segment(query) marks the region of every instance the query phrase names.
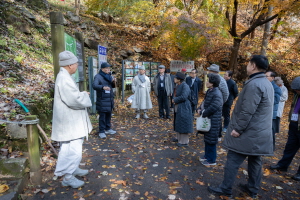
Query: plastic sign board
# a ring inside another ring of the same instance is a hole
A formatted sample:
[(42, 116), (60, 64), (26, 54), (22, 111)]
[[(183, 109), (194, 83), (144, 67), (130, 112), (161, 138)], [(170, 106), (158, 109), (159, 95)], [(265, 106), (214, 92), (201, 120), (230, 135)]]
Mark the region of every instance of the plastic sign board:
[(98, 69), (100, 69), (100, 67), (103, 62), (107, 62), (107, 48), (103, 46), (98, 45)]
[[(72, 52), (76, 57), (77, 54), (76, 46), (76, 42), (75, 38), (72, 37), (66, 33), (64, 33), (65, 41), (65, 50)], [(78, 68), (75, 73), (72, 76), (76, 82), (77, 84), (79, 81), (79, 75)]]
[(191, 72), (192, 69), (194, 69), (194, 61), (189, 61), (183, 62), (185, 61), (173, 60), (175, 61), (171, 61), (170, 67), (170, 71), (172, 72), (176, 72), (180, 71), (179, 72), (183, 69), (186, 69), (187, 72)]

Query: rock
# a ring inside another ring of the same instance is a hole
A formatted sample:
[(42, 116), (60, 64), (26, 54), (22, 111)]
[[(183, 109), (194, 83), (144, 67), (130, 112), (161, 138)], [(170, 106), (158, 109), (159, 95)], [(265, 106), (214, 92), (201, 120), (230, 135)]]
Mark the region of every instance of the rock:
[(86, 23), (82, 23), (80, 27), (82, 29), (87, 29), (87, 27)]
[(76, 15), (72, 12), (71, 11), (67, 11), (67, 15), (70, 20), (77, 23), (80, 22), (80, 17)]
[(98, 50), (98, 47), (99, 43), (97, 41), (86, 38), (84, 42), (84, 46), (90, 48), (91, 49)]
[(24, 25), (24, 23), (20, 25), (19, 24), (18, 28), (20, 32), (27, 34), (31, 34), (30, 26), (29, 25), (25, 23)]
[(27, 134), (26, 125), (22, 125), (20, 126), (17, 124), (7, 124), (6, 129), (7, 132), (9, 137), (14, 138), (12, 139), (16, 139), (27, 138)]
[(26, 9), (22, 7), (21, 10), (23, 15), (26, 15), (24, 16), (31, 20), (35, 21), (36, 19), (36, 17)]
[(65, 18), (64, 16), (63, 19), (63, 25), (66, 26), (70, 23), (65, 19)]
[(124, 59), (126, 59), (128, 56), (128, 54), (126, 50), (122, 50), (119, 52), (120, 54), (123, 58)]
[(133, 47), (134, 51), (137, 53), (143, 53), (145, 51), (143, 50), (142, 49), (137, 47)]
[(92, 28), (91, 28), (94, 34), (95, 39), (100, 40), (101, 39), (100, 36), (97, 31), (93, 26)]
[(6, 22), (8, 23), (6, 24), (13, 24), (17, 22), (18, 20), (18, 18), (17, 17), (13, 15), (9, 15), (7, 18)]
[(100, 12), (102, 13), (97, 13), (97, 16), (104, 21), (109, 23), (113, 23), (115, 21), (113, 17), (114, 16), (112, 16), (105, 12)]
[(4, 159), (0, 160), (0, 179), (15, 178), (22, 178), (26, 172), (26, 168), (28, 164), (28, 160), (25, 158), (10, 158), (8, 159)]

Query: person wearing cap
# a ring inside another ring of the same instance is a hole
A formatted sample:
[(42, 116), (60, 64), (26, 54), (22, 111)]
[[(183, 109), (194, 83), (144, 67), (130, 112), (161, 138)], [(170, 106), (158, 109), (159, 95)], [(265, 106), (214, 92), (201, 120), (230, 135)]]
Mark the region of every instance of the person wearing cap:
[[(283, 157), (281, 159), (276, 165), (270, 166), (270, 169), (275, 170), (283, 171), (286, 172), (292, 161), (294, 157), (298, 151), (300, 146), (300, 77), (297, 77), (292, 81), (291, 86), (292, 91), (293, 89), (294, 95), (289, 115), (289, 126), (288, 137), (286, 145), (283, 153)], [(292, 178), (297, 181), (300, 181), (300, 166), (299, 166), (298, 170), (294, 176)]]
[[(212, 73), (217, 74), (220, 76), (220, 81), (219, 88), (222, 94), (223, 98), (223, 106), (224, 104), (227, 100), (229, 96), (229, 92), (228, 87), (226, 81), (219, 73), (220, 69), (219, 71), (219, 65), (213, 64), (212, 65), (211, 64), (209, 68), (208, 66), (208, 73)], [(222, 124), (220, 125), (219, 136), (219, 141), (221, 141), (222, 135)]]
[(135, 76), (132, 83), (132, 91), (134, 94), (134, 96), (131, 107), (132, 108), (136, 109), (136, 119), (140, 118), (140, 111), (143, 110), (144, 114), (143, 113), (143, 118), (148, 119), (147, 113), (148, 109), (151, 109), (152, 107), (151, 96), (150, 98), (151, 86), (150, 80), (145, 74), (145, 68), (143, 65), (139, 66), (139, 70), (138, 75)]
[[(153, 84), (154, 91), (156, 96), (157, 96), (159, 108), (159, 117), (164, 119), (165, 115), (167, 119), (171, 119), (170, 114), (169, 101), (169, 97), (172, 95), (173, 91), (173, 86), (172, 81), (170, 76), (165, 73), (165, 66), (163, 65), (161, 65), (157, 68), (159, 68), (159, 73), (154, 77)], [(164, 110), (165, 108), (166, 112), (165, 114)]]
[[(171, 78), (173, 89), (175, 88), (175, 84), (174, 80), (175, 76), (174, 75), (170, 73), (170, 69), (166, 69), (165, 73), (171, 77)], [(174, 112), (174, 104), (172, 100), (173, 100), (173, 95), (171, 95), (170, 98), (170, 111), (173, 112)]]
[(197, 112), (205, 118), (208, 117), (211, 121), (211, 127), (209, 131), (204, 133), (205, 150), (205, 154), (199, 158), (201, 162), (204, 166), (216, 165), (217, 152), (216, 148), (218, 141), (219, 130), (221, 122), (222, 114), (222, 110), (223, 98), (221, 93), (218, 87), (220, 83), (220, 79), (219, 75), (210, 73), (212, 74), (208, 74), (208, 81), (205, 83), (208, 89), (203, 102), (197, 110)]
[(112, 89), (115, 87), (115, 78), (112, 77), (110, 73), (110, 69), (111, 65), (106, 62), (101, 63), (101, 68), (98, 74), (95, 75), (93, 84), (93, 88), (97, 93), (96, 108), (99, 114), (99, 137), (102, 139), (106, 138), (106, 134), (110, 134), (112, 135), (116, 133), (117, 132), (112, 129), (111, 128), (111, 121), (112, 111), (114, 107), (114, 94)]
[(199, 94), (202, 88), (202, 80), (197, 77), (197, 71), (196, 69), (192, 69), (189, 77), (186, 77), (186, 82), (189, 86), (191, 90), (191, 96), (193, 96), (193, 101), (191, 102), (192, 110), (192, 114), (194, 117), (194, 113), (197, 107), (199, 96)]
[(279, 133), (280, 131), (280, 121), (283, 114), (283, 110), (284, 110), (285, 103), (288, 99), (288, 91), (286, 87), (285, 87), (282, 79), (280, 78), (282, 77), (275, 77), (274, 81), (277, 86), (281, 89), (282, 93), (282, 95), (280, 97), (280, 101), (279, 101), (277, 113), (275, 121), (275, 134)]
[(248, 194), (251, 198), (255, 199), (260, 188), (262, 173), (262, 156), (273, 156), (272, 135), (272, 129), (271, 124), (273, 113), (274, 90), (272, 85), (265, 76), (265, 72), (269, 66), (268, 59), (262, 55), (253, 55), (248, 64), (246, 70), (249, 77), (247, 81), (246, 81), (237, 101), (222, 145), (228, 150), (226, 163), (224, 169), (224, 177), (222, 182), (218, 187), (210, 186), (208, 187), (208, 191), (217, 195), (232, 197), (232, 188), (234, 184), (236, 176), (239, 170), (240, 165), (248, 158), (248, 174), (249, 176), (247, 184), (240, 184), (239, 187), (242, 191)]
[(64, 51), (59, 54), (59, 62), (60, 70), (55, 81), (54, 102), (53, 111), (52, 128), (51, 139), (54, 141), (60, 142), (60, 149), (54, 174), (57, 176), (64, 176), (62, 183), (63, 186), (70, 186), (73, 188), (78, 188), (84, 185), (83, 181), (77, 179), (75, 176), (84, 176), (88, 174), (88, 170), (85, 170), (78, 168), (82, 158), (82, 145), (85, 137), (87, 138), (89, 133), (92, 131), (92, 127), (87, 110), (87, 108), (92, 106), (88, 91), (80, 92), (74, 80), (71, 75), (75, 73), (78, 67), (78, 59), (71, 51)]
[(174, 115), (174, 131), (176, 131), (176, 138), (173, 139), (173, 142), (177, 142), (177, 146), (181, 147), (184, 146), (188, 146), (189, 140), (189, 136), (188, 134), (193, 132), (193, 119), (191, 113), (191, 105), (189, 101), (190, 89), (188, 85), (184, 82), (185, 76), (182, 72), (177, 72), (175, 76), (174, 80), (176, 84), (176, 88), (174, 94), (173, 103), (175, 104)]
[(273, 110), (272, 128), (273, 138), (273, 149), (275, 152), (275, 141), (276, 137), (275, 136), (276, 130), (277, 124), (276, 126), (277, 121), (276, 118), (279, 104), (282, 93), (281, 89), (275, 84), (274, 80), (277, 74), (276, 72), (272, 71), (267, 71), (265, 74), (267, 78), (271, 83), (273, 87), (274, 91), (274, 95)]
[(184, 68), (181, 69), (181, 73), (182, 73), (186, 76), (184, 77), (188, 77), (187, 70)]

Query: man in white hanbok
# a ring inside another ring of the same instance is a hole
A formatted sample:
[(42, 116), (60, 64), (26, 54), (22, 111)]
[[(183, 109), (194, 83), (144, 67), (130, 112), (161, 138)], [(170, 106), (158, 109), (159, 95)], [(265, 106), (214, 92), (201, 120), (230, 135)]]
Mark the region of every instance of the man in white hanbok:
[(53, 114), (51, 139), (60, 143), (60, 149), (55, 171), (54, 174), (57, 176), (64, 176), (62, 183), (63, 186), (70, 186), (73, 188), (78, 188), (84, 185), (84, 182), (74, 177), (77, 176), (84, 176), (88, 174), (88, 170), (85, 170), (78, 168), (82, 158), (82, 146), (84, 139), (92, 131), (92, 126), (87, 112), (87, 108), (92, 106), (88, 91), (80, 92), (74, 80), (74, 79), (70, 76), (76, 72), (78, 65), (78, 59), (71, 51), (64, 51), (59, 54), (59, 59), (60, 71), (56, 77), (54, 99)]
[(138, 75), (135, 76), (132, 83), (132, 92), (134, 93), (134, 97), (133, 99), (131, 108), (137, 109), (136, 110), (136, 114), (137, 112), (136, 119), (140, 118), (140, 115), (142, 109), (144, 113), (143, 116), (145, 119), (149, 118), (147, 115), (147, 111), (152, 108), (152, 104), (150, 95), (151, 89), (151, 84), (149, 79), (145, 74), (145, 68), (144, 66), (140, 66)]

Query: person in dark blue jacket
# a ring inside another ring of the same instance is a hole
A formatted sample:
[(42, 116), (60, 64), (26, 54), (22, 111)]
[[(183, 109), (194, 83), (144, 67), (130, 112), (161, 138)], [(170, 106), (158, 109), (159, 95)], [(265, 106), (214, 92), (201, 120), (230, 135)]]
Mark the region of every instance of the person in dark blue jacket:
[(267, 71), (265, 74), (268, 80), (271, 82), (274, 89), (274, 98), (273, 115), (272, 127), (273, 139), (273, 151), (275, 151), (275, 140), (276, 126), (277, 128), (276, 121), (277, 113), (280, 100), (281, 94), (282, 96), (282, 92), (280, 88), (280, 87), (275, 84), (274, 80), (277, 75), (277, 73), (272, 71)]
[(236, 82), (233, 80), (232, 79), (233, 72), (231, 71), (226, 71), (224, 75), (224, 79), (226, 80), (228, 89), (229, 91), (229, 96), (227, 100), (224, 104), (223, 107), (222, 114), (224, 118), (224, 123), (223, 132), (227, 133), (226, 132), (230, 121), (230, 113), (231, 107), (235, 98), (238, 96), (238, 90)]
[(116, 87), (115, 86), (115, 78), (112, 77), (110, 73), (110, 69), (111, 65), (105, 62), (101, 64), (101, 68), (100, 72), (96, 75), (95, 74), (93, 85), (93, 89), (97, 91), (97, 95), (96, 108), (99, 114), (99, 137), (102, 139), (106, 138), (106, 134), (114, 134), (117, 132), (111, 129), (111, 121), (112, 111), (114, 107), (114, 94), (112, 88)]
[(190, 88), (191, 92), (191, 96), (195, 97), (193, 99), (195, 100), (191, 101), (192, 110), (192, 114), (194, 115), (194, 113), (197, 107), (199, 96), (199, 94), (202, 88), (202, 80), (197, 77), (197, 71), (196, 69), (192, 69), (190, 73), (190, 76), (186, 77), (186, 82)]

